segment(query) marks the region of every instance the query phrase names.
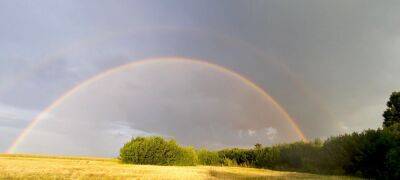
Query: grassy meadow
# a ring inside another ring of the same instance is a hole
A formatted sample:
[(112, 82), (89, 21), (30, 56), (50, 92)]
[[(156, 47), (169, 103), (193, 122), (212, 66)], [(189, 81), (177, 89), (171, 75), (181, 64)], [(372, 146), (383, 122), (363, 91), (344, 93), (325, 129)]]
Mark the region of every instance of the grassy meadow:
[(165, 166), (143, 165), (122, 164), (119, 160), (110, 158), (71, 157), (50, 156), (28, 155), (22, 155), (0, 154), (0, 179), (14, 178), (19, 179), (88, 179), (86, 178), (103, 179), (355, 179), (355, 178), (340, 176), (324, 176), (305, 173), (278, 171), (241, 167), (196, 166)]

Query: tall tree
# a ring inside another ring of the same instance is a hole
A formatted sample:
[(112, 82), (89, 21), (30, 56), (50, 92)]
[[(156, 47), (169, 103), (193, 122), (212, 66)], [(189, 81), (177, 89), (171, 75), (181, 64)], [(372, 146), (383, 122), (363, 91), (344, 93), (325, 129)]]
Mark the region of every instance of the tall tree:
[(389, 101), (387, 103), (387, 108), (383, 114), (384, 120), (383, 125), (384, 127), (388, 127), (396, 123), (400, 123), (400, 92), (393, 92), (390, 97)]

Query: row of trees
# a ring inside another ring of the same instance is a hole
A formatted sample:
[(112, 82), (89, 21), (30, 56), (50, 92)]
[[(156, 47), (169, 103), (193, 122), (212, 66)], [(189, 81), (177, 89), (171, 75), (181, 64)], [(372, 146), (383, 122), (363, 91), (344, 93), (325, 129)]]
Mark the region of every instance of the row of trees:
[(375, 130), (367, 130), (363, 132), (343, 135), (329, 138), (324, 142), (317, 140), (310, 142), (297, 142), (289, 144), (276, 145), (271, 147), (256, 147), (252, 149), (226, 149), (217, 152), (221, 162), (225, 159), (229, 159), (242, 166), (248, 166), (280, 170), (300, 171), (325, 174), (354, 175), (369, 178), (379, 178), (396, 179), (400, 178), (400, 124), (394, 124), (386, 128)]
[(160, 137), (142, 137), (134, 138), (123, 147), (120, 152), (120, 157), (123, 162), (141, 164), (176, 165), (197, 165), (195, 164), (207, 165), (245, 166), (281, 170), (300, 171), (327, 174), (352, 175), (369, 178), (390, 179), (400, 179), (400, 92), (395, 92), (391, 96), (387, 104), (388, 108), (383, 114), (384, 118), (383, 128), (366, 130), (362, 132), (358, 132), (332, 137), (324, 141), (316, 140), (309, 142), (298, 142), (287, 144), (282, 144), (263, 148), (261, 144), (256, 144), (254, 148), (250, 149), (240, 149), (236, 148), (217, 151), (211, 151), (204, 149), (196, 150), (189, 147), (181, 147), (173, 140), (165, 140)]

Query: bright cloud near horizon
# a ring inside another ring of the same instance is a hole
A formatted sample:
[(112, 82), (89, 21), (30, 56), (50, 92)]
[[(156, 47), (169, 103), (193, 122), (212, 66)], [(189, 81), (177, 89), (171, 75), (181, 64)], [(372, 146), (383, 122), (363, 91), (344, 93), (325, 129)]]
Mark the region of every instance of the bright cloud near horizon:
[[(380, 127), (386, 101), (392, 91), (400, 90), (400, 20), (400, 3), (396, 1), (365, 1), (359, 0), (341, 1), (192, 1), (48, 1), (35, 2), (0, 1), (0, 8), (0, 151), (5, 151), (32, 120), (36, 116), (68, 90), (95, 75), (120, 65), (155, 57), (179, 57), (202, 60), (224, 67), (244, 76), (265, 90), (292, 116), (306, 136), (310, 139)], [(270, 102), (266, 101), (248, 85), (222, 73), (217, 73), (202, 66), (190, 65), (184, 66), (177, 64), (161, 64), (128, 70), (103, 79), (73, 95), (48, 114), (26, 137), (17, 148), (17, 152), (34, 152), (64, 154), (113, 156), (124, 141), (136, 135), (161, 135), (175, 138), (182, 144), (200, 147), (218, 148), (235, 146), (248, 147), (256, 143), (271, 144), (299, 140), (290, 125)], [(59, 147), (60, 141), (66, 143)]]

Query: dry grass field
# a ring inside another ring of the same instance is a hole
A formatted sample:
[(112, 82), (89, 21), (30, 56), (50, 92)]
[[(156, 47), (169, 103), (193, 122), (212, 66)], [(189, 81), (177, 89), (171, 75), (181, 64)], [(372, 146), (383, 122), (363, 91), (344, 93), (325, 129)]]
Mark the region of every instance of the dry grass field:
[(329, 176), (325, 176), (303, 173), (276, 171), (261, 169), (238, 167), (223, 167), (201, 166), (166, 166), (138, 165), (122, 164), (116, 159), (80, 157), (39, 156), (37, 155), (16, 155), (0, 154), (0, 179), (355, 179), (349, 177)]

